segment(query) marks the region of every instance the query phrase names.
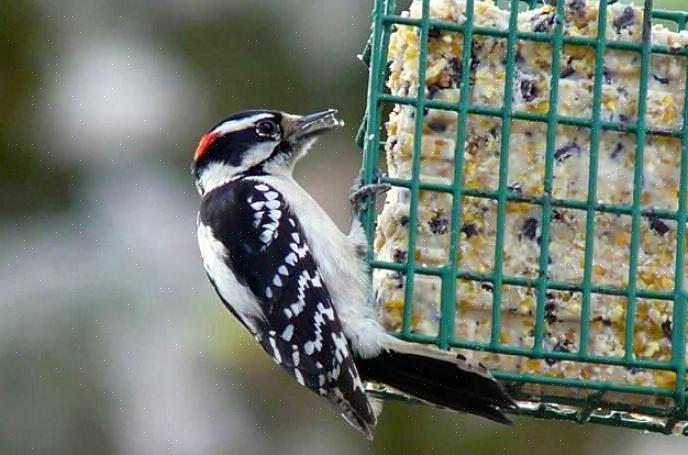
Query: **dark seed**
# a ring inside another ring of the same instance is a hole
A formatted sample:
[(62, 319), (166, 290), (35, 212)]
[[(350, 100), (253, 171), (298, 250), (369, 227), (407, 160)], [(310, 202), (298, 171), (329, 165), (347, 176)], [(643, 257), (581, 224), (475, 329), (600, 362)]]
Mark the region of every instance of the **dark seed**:
[(617, 142), (614, 149), (611, 154), (611, 158), (614, 159), (616, 159), (624, 150), (624, 146), (621, 142)]
[(612, 73), (610, 69), (605, 66), (604, 68), (603, 66), (603, 74), (605, 83), (610, 84), (612, 84), (613, 80), (612, 77)]
[(555, 15), (553, 14), (547, 14), (547, 17), (540, 22), (534, 27), (534, 31), (537, 32), (545, 32), (549, 31), (554, 24), (555, 22)]
[(410, 90), (410, 83), (408, 82), (404, 82), (401, 89), (400, 90), (402, 95), (408, 95), (408, 94)]
[(560, 74), (560, 78), (564, 79), (569, 77), (575, 73), (575, 71), (573, 67), (569, 65), (570, 66), (567, 66), (562, 70)]
[(450, 59), (449, 63), (450, 75), (450, 79), (453, 83), (456, 88), (460, 87), (461, 83), (462, 63), (457, 57)]
[(433, 234), (438, 234), (443, 235), (448, 232), (449, 220), (447, 217), (438, 215), (430, 220), (428, 223)]
[(406, 251), (399, 249), (395, 249), (393, 254), (393, 258), (394, 262), (398, 263), (402, 263), (406, 261), (407, 255)]
[(635, 367), (628, 367), (628, 371), (632, 374), (634, 375), (643, 371), (643, 369)]
[(447, 127), (446, 123), (440, 120), (433, 120), (428, 123), (428, 128), (433, 131), (438, 133), (442, 133), (445, 132)]
[(475, 224), (471, 223), (467, 223), (462, 226), (461, 231), (462, 233), (466, 234), (467, 239), (469, 239), (474, 236), (478, 234), (478, 231)]
[(667, 338), (671, 338), (672, 336), (672, 320), (668, 319), (662, 323), (661, 326), (664, 333)]
[(428, 87), (428, 99), (434, 99), (437, 95), (442, 89), (442, 87), (439, 87), (435, 85), (433, 85)]
[(654, 216), (648, 217), (650, 228), (657, 233), (662, 236), (666, 234), (670, 231), (670, 227), (665, 223), (661, 220)]
[(428, 37), (431, 39), (438, 39), (442, 37), (442, 31), (436, 28), (430, 28), (428, 32)]
[(390, 61), (389, 60), (385, 66), (386, 75), (392, 74), (391, 73), (392, 62)]
[(404, 215), (405, 216), (401, 216), (399, 221), (402, 227), (403, 226), (407, 226), (409, 222), (409, 217)]
[(480, 288), (489, 292), (493, 292), (494, 290), (494, 288), (492, 284), (488, 283), (482, 283)]
[(570, 3), (569, 8), (573, 11), (579, 11), (583, 10), (586, 6), (586, 1), (584, 0), (574, 0)]
[(453, 57), (449, 62), (449, 66), (451, 70), (455, 73), (460, 73), (461, 71), (462, 65), (462, 61), (457, 57)]
[(537, 97), (538, 93), (537, 87), (533, 81), (529, 80), (522, 80), (520, 86), (521, 92), (523, 99), (527, 102), (533, 101)]
[(553, 350), (555, 352), (562, 352), (567, 353), (571, 352), (569, 348), (567, 346), (568, 343), (566, 341), (564, 342), (559, 341), (554, 347)]
[(653, 78), (662, 84), (666, 85), (667, 84), (669, 83), (669, 78), (667, 77), (663, 77), (656, 74), (653, 74)]
[(556, 150), (554, 155), (556, 162), (562, 162), (571, 157), (575, 155), (581, 155), (581, 150), (577, 143), (573, 143), (564, 145), (564, 146)]
[(523, 63), (526, 61), (518, 48), (515, 55), (515, 62), (518, 63)]
[(560, 222), (564, 221), (564, 217), (561, 212), (557, 211), (558, 210), (553, 210), (552, 215), (552, 219), (555, 221)]
[(547, 302), (545, 306), (545, 319), (549, 324), (553, 324), (557, 322), (558, 320), (556, 314), (556, 306), (554, 302)]
[(476, 46), (476, 44), (474, 41), (474, 46), (471, 53), (470, 62), (470, 66), (469, 83), (472, 87), (475, 83), (475, 69), (479, 66), (481, 62), (479, 58), (475, 52), (481, 48), (481, 46)]
[(398, 271), (394, 273), (394, 277), (397, 283), (396, 284), (397, 289), (401, 289), (404, 287), (405, 283), (405, 274), (402, 272)]
[(508, 185), (507, 188), (509, 191), (517, 193), (522, 193), (522, 188), (520, 184), (521, 183), (515, 182), (513, 183)]
[(632, 119), (630, 117), (624, 114), (620, 114), (619, 116), (619, 120), (622, 122), (628, 122)]
[[(553, 352), (571, 353), (569, 352), (571, 352), (567, 345), (571, 343), (566, 340), (564, 341), (558, 341), (553, 348)], [(550, 366), (558, 362), (557, 360), (553, 359), (547, 359), (546, 362)]]
[(635, 16), (634, 11), (634, 7), (629, 6), (624, 9), (621, 15), (614, 19), (613, 24), (615, 28), (617, 33), (621, 33), (621, 30), (633, 24)]
[(531, 217), (531, 218), (526, 219), (522, 228), (522, 234), (518, 237), (524, 236), (531, 240), (534, 240), (536, 236), (539, 223), (537, 219)]
[(473, 71), (480, 65), (481, 61), (478, 56), (473, 53), (471, 54), (470, 63), (470, 69)]

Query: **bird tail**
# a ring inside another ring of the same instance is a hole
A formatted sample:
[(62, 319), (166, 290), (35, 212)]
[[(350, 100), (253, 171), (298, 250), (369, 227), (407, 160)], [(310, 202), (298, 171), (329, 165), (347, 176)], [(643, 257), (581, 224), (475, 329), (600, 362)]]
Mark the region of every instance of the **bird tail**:
[(336, 407), (339, 408), (341, 415), (348, 423), (364, 435), (369, 441), (373, 441), (373, 431), (382, 408), (382, 401), (375, 397), (367, 396), (367, 399), (369, 407), (366, 412), (361, 413), (352, 407), (351, 403), (337, 399), (336, 396), (330, 399)]
[(389, 347), (374, 357), (366, 359), (357, 358), (356, 363), (361, 377), (365, 380), (384, 384), (404, 394), (438, 407), (477, 415), (501, 423), (509, 424), (512, 422), (503, 414), (502, 409), (518, 409), (514, 402), (483, 366), (470, 364), (464, 357), (447, 351), (441, 351), (420, 345), (393, 339)]

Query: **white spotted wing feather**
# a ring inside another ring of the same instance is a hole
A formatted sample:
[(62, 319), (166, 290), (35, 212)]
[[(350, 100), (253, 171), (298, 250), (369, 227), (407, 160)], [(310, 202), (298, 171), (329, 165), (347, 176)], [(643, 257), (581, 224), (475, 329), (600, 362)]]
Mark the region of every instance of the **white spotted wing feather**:
[[(199, 231), (212, 232), (212, 241), (224, 246), (224, 252), (201, 244), (205, 264), (214, 264), (211, 268), (206, 267), (210, 279), (225, 303), (252, 332), (263, 348), (300, 383), (336, 404), (345, 418), (368, 435), (375, 424), (375, 416), (354, 363), (351, 350), (327, 288), (298, 222), (279, 192), (266, 183), (243, 179), (232, 182), (205, 195), (199, 219)], [(241, 294), (222, 287), (229, 281), (240, 283), (251, 295), (260, 309), (257, 313)]]

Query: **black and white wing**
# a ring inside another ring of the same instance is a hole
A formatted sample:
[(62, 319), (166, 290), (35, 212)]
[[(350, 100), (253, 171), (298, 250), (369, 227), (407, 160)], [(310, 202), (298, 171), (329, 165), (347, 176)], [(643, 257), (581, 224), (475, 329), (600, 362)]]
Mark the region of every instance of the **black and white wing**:
[[(204, 261), (211, 281), (227, 306), (251, 331), (265, 350), (300, 383), (336, 404), (346, 419), (368, 436), (377, 419), (365, 393), (346, 338), (326, 285), (323, 281), (309, 246), (296, 219), (280, 193), (266, 183), (245, 179), (240, 179), (206, 195), (200, 212), (199, 229), (210, 229), (214, 238), (225, 247), (224, 264), (209, 265), (204, 252)], [(233, 280), (250, 289), (253, 299), (243, 295), (229, 295), (221, 281)], [(206, 251), (219, 249), (206, 246)], [(234, 275), (229, 278), (222, 273)]]

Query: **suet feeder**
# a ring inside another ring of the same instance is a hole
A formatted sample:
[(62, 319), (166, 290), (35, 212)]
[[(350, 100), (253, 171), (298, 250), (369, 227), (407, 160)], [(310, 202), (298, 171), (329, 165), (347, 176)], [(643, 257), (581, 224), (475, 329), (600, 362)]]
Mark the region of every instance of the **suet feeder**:
[(366, 115), (357, 139), (363, 150), (363, 183), (388, 182), (393, 188), (363, 214), (377, 305), (386, 328), (400, 338), (456, 350), (487, 365), (520, 404), (519, 414), (584, 423), (591, 422), (688, 436), (686, 353), (688, 176), (688, 12), (657, 11), (650, 0), (639, 8), (608, 0), (506, 0), (418, 0), (403, 4), (394, 0), (374, 0), (372, 35), (362, 57), (370, 69)]

